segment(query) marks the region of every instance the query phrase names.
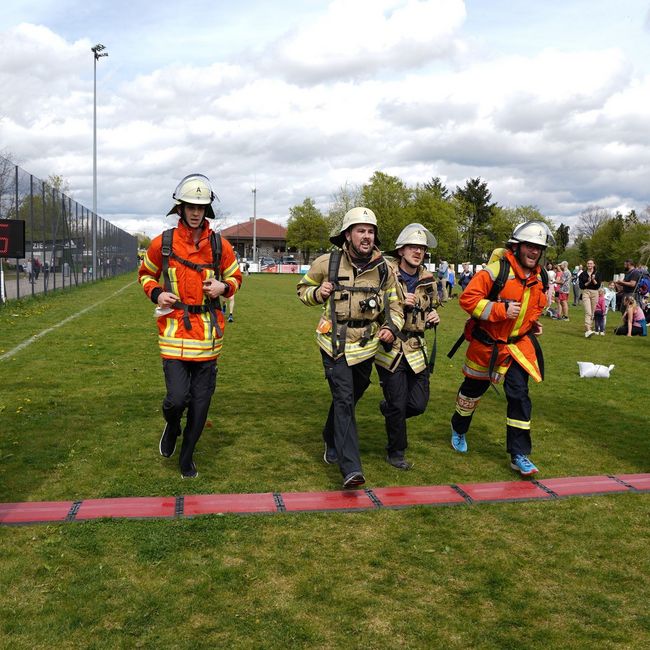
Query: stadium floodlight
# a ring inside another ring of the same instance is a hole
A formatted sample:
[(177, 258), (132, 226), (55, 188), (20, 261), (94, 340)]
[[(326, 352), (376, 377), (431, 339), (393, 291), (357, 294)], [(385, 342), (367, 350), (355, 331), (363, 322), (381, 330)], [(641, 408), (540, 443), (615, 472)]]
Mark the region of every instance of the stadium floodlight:
[(92, 232), (92, 267), (93, 280), (98, 277), (97, 268), (97, 134), (97, 93), (96, 74), (97, 60), (102, 57), (108, 57), (108, 52), (103, 51), (107, 48), (103, 44), (99, 43), (90, 49), (93, 53), (94, 71), (94, 97), (93, 120), (93, 209), (91, 230)]

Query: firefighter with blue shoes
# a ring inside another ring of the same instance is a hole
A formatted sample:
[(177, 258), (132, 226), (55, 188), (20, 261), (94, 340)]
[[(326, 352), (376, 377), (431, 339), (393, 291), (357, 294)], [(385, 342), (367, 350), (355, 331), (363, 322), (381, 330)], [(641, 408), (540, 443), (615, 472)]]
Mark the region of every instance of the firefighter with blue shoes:
[[(167, 392), (162, 405), (163, 416), (166, 422), (159, 444), (160, 455), (171, 458), (175, 450), (177, 438), (183, 436), (179, 460), (182, 478), (195, 478), (198, 474), (192, 455), (204, 428), (217, 379), (217, 362), (222, 346), (225, 321), (219, 300), (232, 297), (241, 286), (242, 278), (235, 254), (229, 242), (211, 229), (208, 220), (216, 217), (211, 203), (216, 199), (208, 178), (200, 174), (191, 174), (182, 179), (173, 194), (174, 204), (168, 214), (178, 214), (178, 225), (153, 239), (139, 269), (139, 281), (145, 293), (156, 306), (158, 338)], [(184, 430), (180, 421), (187, 410)]]
[(404, 325), (392, 345), (379, 348), (375, 357), (375, 362), (384, 396), (379, 408), (384, 416), (388, 441), (386, 461), (399, 470), (409, 470), (413, 465), (404, 457), (407, 446), (407, 419), (422, 414), (426, 409), (429, 399), (429, 379), (434, 357), (427, 354), (425, 331), (438, 325), (440, 318), (435, 308), (438, 304), (436, 278), (423, 266), (427, 252), (438, 244), (434, 235), (421, 224), (413, 223), (405, 227), (396, 239), (395, 250), (389, 252), (388, 264), (395, 277), (398, 296), (404, 312)]
[(325, 444), (324, 461), (329, 464), (338, 464), (342, 475), (344, 488), (353, 488), (365, 484), (360, 457), (355, 412), (355, 406), (369, 385), (374, 356), (380, 344), (391, 345), (403, 324), (403, 313), (397, 296), (395, 280), (378, 248), (377, 218), (369, 208), (355, 207), (346, 213), (339, 233), (329, 238), (337, 249), (316, 259), (299, 283), (297, 289), (299, 299), (307, 306), (321, 306), (322, 314), (315, 333), (332, 399), (323, 433)]
[(478, 271), (461, 295), (459, 301), (460, 305), (471, 317), (467, 322), (464, 334), (447, 356), (451, 357), (464, 338), (470, 342), (462, 370), (465, 378), (457, 394), (455, 411), (451, 419), (451, 445), (457, 452), (466, 453), (468, 449), (466, 437), (472, 418), (482, 396), (492, 384), (503, 383), (507, 404), (506, 427), (506, 448), (509, 455), (511, 468), (525, 476), (536, 474), (538, 469), (528, 457), (532, 450), (531, 431), (532, 404), (529, 396), (528, 381), (530, 376), (537, 382), (542, 382), (544, 372), (542, 352), (537, 339), (542, 333), (542, 326), (538, 319), (545, 310), (548, 278), (541, 264), (541, 259), (547, 247), (556, 243), (547, 225), (540, 221), (529, 221), (516, 227), (506, 245), (506, 249), (498, 249), (485, 269)]

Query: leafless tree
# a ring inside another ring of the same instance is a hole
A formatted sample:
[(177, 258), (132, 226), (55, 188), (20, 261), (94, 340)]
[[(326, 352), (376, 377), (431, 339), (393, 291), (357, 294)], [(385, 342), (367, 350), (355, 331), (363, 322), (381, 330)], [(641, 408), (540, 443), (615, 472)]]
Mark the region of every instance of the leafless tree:
[(330, 233), (339, 232), (345, 213), (352, 208), (360, 205), (361, 197), (361, 187), (357, 185), (350, 185), (346, 182), (340, 189), (331, 196), (332, 203), (326, 218), (327, 223)]
[(576, 229), (577, 230), (577, 234), (590, 239), (604, 222), (612, 218), (611, 213), (606, 209), (599, 206), (591, 205), (586, 208), (580, 213), (579, 222)]
[(13, 194), (15, 178), (15, 164), (11, 161), (12, 156), (10, 152), (4, 150), (0, 152), (0, 218), (8, 218), (8, 214), (13, 204)]

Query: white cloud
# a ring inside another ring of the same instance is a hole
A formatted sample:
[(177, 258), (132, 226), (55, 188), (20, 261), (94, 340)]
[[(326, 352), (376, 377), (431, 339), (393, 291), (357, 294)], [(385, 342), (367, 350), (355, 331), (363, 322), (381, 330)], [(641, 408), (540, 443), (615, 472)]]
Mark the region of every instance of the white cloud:
[(270, 65), (264, 65), (264, 69), (279, 68), (291, 79), (301, 83), (307, 83), (346, 78), (367, 78), (383, 70), (400, 70), (421, 66), (450, 55), (459, 45), (457, 33), (465, 18), (465, 5), (459, 0), (334, 0), (319, 19), (294, 30), (279, 41), (270, 52)]
[[(252, 186), (258, 185), (257, 215), (280, 221), (308, 195), (325, 209), (333, 192), (345, 183), (362, 184), (376, 169), (398, 175), (412, 185), (440, 175), (452, 190), (468, 178), (482, 176), (501, 205), (536, 204), (545, 214), (567, 221), (589, 204), (608, 202), (608, 207), (648, 204), (650, 153), (650, 72), (640, 72), (624, 42), (568, 50), (550, 46), (523, 53), (477, 57), (466, 41), (467, 10), (460, 0), (438, 1), (392, 0), (345, 2), (337, 0), (301, 26), (299, 13), (282, 38), (274, 34), (268, 44), (251, 38), (237, 44), (251, 55), (220, 57), (206, 49), (207, 32), (197, 26), (200, 57), (170, 61), (154, 70), (121, 68), (126, 57), (118, 41), (110, 45), (111, 56), (98, 65), (98, 203), (100, 213), (119, 224), (153, 234), (163, 228), (173, 189), (181, 176), (197, 170), (211, 176), (230, 222), (252, 216)], [(0, 33), (0, 83), (9, 89), (0, 108), (0, 141), (28, 171), (43, 178), (56, 173), (69, 180), (73, 196), (86, 205), (92, 205), (92, 41), (85, 38), (72, 41), (43, 26), (22, 24)], [(169, 43), (170, 26), (150, 24), (146, 43)]]

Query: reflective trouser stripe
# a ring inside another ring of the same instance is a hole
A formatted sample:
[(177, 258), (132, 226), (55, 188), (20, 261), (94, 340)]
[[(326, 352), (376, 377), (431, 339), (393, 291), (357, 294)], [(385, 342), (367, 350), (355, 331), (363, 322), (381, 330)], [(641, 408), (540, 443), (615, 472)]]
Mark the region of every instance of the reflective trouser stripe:
[(532, 410), (528, 387), (529, 374), (517, 362), (513, 362), (506, 374), (504, 385), (504, 391), (507, 401), (506, 428), (506, 444), (507, 452), (513, 456), (518, 454), (529, 455), (532, 449), (531, 430), (531, 416)]
[(530, 430), (531, 426), (531, 421), (524, 421), (511, 418), (507, 417), (506, 422), (507, 426), (510, 426), (526, 430)]

